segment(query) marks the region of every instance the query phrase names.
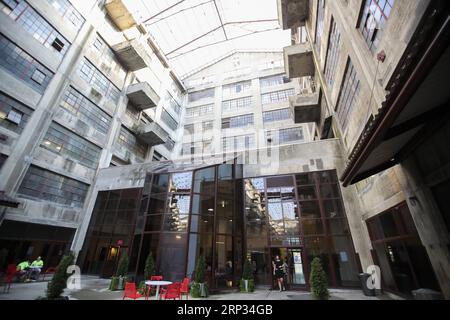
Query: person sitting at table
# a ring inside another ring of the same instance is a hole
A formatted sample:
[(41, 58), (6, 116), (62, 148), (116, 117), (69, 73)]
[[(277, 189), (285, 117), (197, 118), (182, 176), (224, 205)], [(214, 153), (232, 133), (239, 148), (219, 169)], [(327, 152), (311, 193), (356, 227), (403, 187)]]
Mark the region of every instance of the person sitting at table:
[(29, 274), (30, 270), (30, 264), (29, 259), (26, 260), (18, 264), (16, 270), (18, 271), (20, 280), (24, 280), (28, 279)]
[(44, 264), (40, 256), (38, 258), (32, 262), (31, 267), (30, 278), (33, 280), (37, 280), (42, 270)]

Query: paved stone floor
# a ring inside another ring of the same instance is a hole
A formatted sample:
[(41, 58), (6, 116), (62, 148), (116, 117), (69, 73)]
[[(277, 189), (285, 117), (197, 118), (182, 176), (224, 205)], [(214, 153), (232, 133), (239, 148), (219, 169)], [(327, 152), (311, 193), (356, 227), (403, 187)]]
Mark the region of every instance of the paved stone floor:
[[(83, 276), (81, 279), (81, 289), (77, 290), (70, 290), (66, 289), (64, 295), (69, 296), (69, 300), (122, 300), (122, 296), (123, 292), (119, 291), (112, 292), (108, 290), (110, 280), (89, 276)], [(310, 293), (297, 291), (287, 291), (281, 292), (273, 290), (264, 289), (260, 289), (252, 293), (227, 293), (211, 295), (208, 299), (213, 300), (312, 300)], [(0, 287), (0, 300), (31, 300), (45, 296), (45, 292), (47, 287), (47, 282), (34, 282), (30, 283), (16, 283), (12, 284), (9, 294), (3, 292), (3, 287)], [(331, 296), (331, 300), (388, 300), (393, 298), (387, 295), (381, 295), (374, 297), (370, 297), (364, 296), (361, 290), (334, 289), (330, 289)]]

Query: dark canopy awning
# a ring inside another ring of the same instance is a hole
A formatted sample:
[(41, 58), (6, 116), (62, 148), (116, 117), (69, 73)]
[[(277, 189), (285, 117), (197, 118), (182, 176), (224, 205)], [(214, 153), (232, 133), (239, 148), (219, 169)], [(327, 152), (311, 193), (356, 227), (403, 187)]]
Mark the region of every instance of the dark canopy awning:
[(349, 161), (341, 178), (344, 186), (355, 183), (399, 163), (409, 156), (414, 150), (446, 122), (450, 116), (450, 54), (448, 44), (450, 43), (449, 6), (449, 1), (432, 1), (414, 35), (387, 87), (389, 94), (376, 116), (370, 118), (358, 141), (350, 154)]
[(16, 200), (6, 195), (4, 191), (0, 191), (0, 207), (9, 207), (16, 208), (18, 207), (20, 203)]

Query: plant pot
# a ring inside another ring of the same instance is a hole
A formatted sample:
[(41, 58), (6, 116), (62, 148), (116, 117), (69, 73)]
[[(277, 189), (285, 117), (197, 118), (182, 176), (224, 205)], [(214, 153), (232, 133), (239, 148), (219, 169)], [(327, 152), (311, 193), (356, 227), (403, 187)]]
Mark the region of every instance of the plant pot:
[(206, 293), (205, 283), (199, 283), (200, 288), (199, 292), (200, 290), (200, 297), (207, 297), (207, 291)]
[(111, 279), (111, 281), (110, 285), (109, 290), (113, 291), (118, 290), (119, 278), (120, 277), (115, 277), (114, 275)]
[(126, 281), (126, 277), (124, 277), (120, 276), (118, 279), (117, 291), (118, 290), (124, 290), (125, 283)]
[(241, 292), (245, 292), (249, 293), (254, 291), (254, 280), (252, 279), (241, 279), (240, 282), (240, 290)]

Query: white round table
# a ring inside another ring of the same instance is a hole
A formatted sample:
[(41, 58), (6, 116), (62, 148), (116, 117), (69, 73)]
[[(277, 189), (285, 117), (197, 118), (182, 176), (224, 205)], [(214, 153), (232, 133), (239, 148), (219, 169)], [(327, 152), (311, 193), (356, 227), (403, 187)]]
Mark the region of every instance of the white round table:
[(172, 282), (170, 281), (154, 281), (148, 280), (150, 281), (145, 281), (145, 284), (148, 286), (156, 286), (156, 300), (160, 299), (159, 298), (159, 294), (160, 286), (166, 286), (172, 284)]

